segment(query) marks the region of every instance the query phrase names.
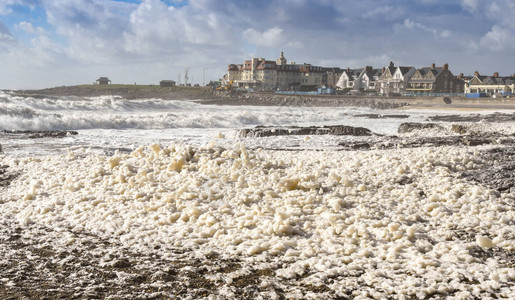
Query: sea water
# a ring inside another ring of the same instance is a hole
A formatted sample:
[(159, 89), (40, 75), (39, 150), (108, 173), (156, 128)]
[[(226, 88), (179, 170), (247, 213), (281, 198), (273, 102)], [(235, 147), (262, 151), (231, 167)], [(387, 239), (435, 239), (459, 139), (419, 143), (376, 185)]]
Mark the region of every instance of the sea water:
[[(214, 143), (221, 146), (242, 142), (252, 148), (258, 147), (279, 149), (284, 148), (304, 148), (308, 149), (337, 147), (343, 138), (331, 136), (315, 137), (308, 140), (297, 136), (257, 139), (240, 139), (236, 137), (237, 130), (261, 125), (268, 126), (308, 126), (341, 125), (364, 127), (377, 134), (390, 135), (396, 134), (398, 126), (403, 122), (428, 122), (427, 117), (436, 113), (436, 111), (417, 111), (381, 110), (359, 107), (273, 106), (230, 106), (204, 105), (194, 101), (151, 99), (143, 99), (129, 100), (116, 96), (86, 97), (23, 97), (7, 92), (0, 92), (0, 130), (11, 131), (23, 131), (62, 130), (77, 131), (79, 135), (70, 135), (64, 138), (22, 139), (13, 138), (1, 140), (4, 150), (12, 155), (30, 153), (34, 155), (57, 153), (72, 148), (89, 148), (101, 151), (127, 150), (152, 143), (168, 144), (175, 143), (198, 146)], [(403, 114), (407, 117), (374, 119), (363, 116), (369, 114)]]

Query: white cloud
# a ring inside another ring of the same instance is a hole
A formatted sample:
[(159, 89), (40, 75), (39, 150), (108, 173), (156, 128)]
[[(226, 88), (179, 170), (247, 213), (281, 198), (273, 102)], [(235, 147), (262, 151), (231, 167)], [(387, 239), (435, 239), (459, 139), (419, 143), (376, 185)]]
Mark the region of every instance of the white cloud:
[(284, 43), (282, 36), (283, 29), (277, 27), (273, 27), (263, 32), (259, 32), (252, 28), (249, 28), (243, 32), (243, 36), (251, 43), (257, 45), (257, 46), (272, 47), (278, 46)]
[(34, 27), (32, 23), (23, 21), (15, 25), (15, 28), (23, 31), (30, 34), (39, 35), (45, 34), (46, 32), (44, 28), (38, 26)]
[(470, 12), (476, 12), (478, 8), (479, 2), (479, 0), (461, 0), (461, 4), (464, 9)]
[(450, 33), (452, 32), (448, 30), (444, 30), (440, 32), (440, 36), (444, 38), (446, 38), (450, 37), (452, 33)]
[(443, 38), (447, 38), (451, 36), (451, 31), (447, 30), (447, 29), (440, 31), (417, 22), (412, 21), (412, 20), (408, 18), (404, 20), (403, 26), (408, 29), (410, 30), (414, 30), (418, 29), (432, 34)]
[(432, 33), (436, 35), (437, 34), (437, 30), (430, 28), (420, 23), (415, 22), (408, 18), (404, 20), (404, 26), (409, 29), (420, 29), (424, 31)]
[(480, 42), (482, 46), (486, 47), (491, 50), (498, 51), (502, 50), (509, 49), (515, 50), (515, 37), (514, 32), (508, 29), (497, 26), (493, 26), (491, 30), (486, 34), (482, 37)]

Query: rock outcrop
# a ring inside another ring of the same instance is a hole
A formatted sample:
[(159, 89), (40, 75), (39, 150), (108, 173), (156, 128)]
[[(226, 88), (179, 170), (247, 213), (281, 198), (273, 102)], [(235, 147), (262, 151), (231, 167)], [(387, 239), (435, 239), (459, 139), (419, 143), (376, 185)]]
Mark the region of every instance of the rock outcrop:
[(398, 128), (398, 133), (407, 133), (412, 132), (416, 130), (438, 129), (442, 129), (443, 128), (439, 125), (434, 123), (421, 123), (405, 122), (407, 123), (402, 123)]
[(0, 136), (7, 137), (12, 136), (16, 136), (16, 138), (27, 138), (29, 139), (44, 138), (48, 137), (53, 138), (60, 138), (72, 135), (76, 135), (79, 133), (76, 131), (42, 131), (20, 130), (16, 130), (10, 131), (4, 130), (0, 132)]
[(264, 137), (273, 136), (296, 135), (341, 135), (364, 136), (370, 136), (375, 134), (367, 128), (338, 125), (334, 126), (327, 126), (319, 127), (315, 126), (303, 127), (282, 127), (262, 126), (258, 126), (254, 128), (246, 129), (242, 129), (237, 132), (237, 137)]

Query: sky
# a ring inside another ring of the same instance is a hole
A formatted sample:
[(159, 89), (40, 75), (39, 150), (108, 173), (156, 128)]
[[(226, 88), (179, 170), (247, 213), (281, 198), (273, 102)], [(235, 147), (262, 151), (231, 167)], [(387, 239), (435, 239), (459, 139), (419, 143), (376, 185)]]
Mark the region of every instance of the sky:
[(448, 63), (452, 73), (470, 75), (476, 71), (488, 75), (498, 72), (503, 76), (515, 74), (515, 0), (503, 0), (312, 0), (111, 0), (0, 0), (0, 89), (27, 89), (92, 83), (101, 76), (107, 76), (113, 83), (140, 84), (158, 84), (160, 80), (169, 79), (184, 83), (184, 73), (188, 70), (189, 82), (202, 84), (222, 77), (230, 63), (242, 64), (244, 60), (257, 56), (276, 61), (282, 50), (289, 62), (306, 63), (327, 67), (358, 68), (368, 65), (380, 68), (392, 61), (397, 65), (423, 67), (435, 63), (438, 67)]

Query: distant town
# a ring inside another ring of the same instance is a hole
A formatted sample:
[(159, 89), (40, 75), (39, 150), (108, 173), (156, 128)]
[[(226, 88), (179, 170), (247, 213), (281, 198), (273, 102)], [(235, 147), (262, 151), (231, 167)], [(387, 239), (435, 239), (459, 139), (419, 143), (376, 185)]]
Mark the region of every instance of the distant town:
[[(432, 63), (428, 66), (418, 68), (414, 66), (396, 66), (393, 61), (381, 68), (375, 68), (371, 66), (365, 66), (361, 68), (348, 68), (316, 66), (308, 63), (298, 64), (294, 62), (288, 62), (282, 51), (275, 61), (262, 58), (253, 58), (245, 61), (241, 64), (229, 64), (225, 75), (218, 81), (211, 81), (206, 86), (218, 91), (274, 92), (280, 94), (333, 94), (395, 96), (465, 96), (471, 98), (491, 97), (496, 98), (510, 97), (515, 94), (515, 74), (507, 76), (501, 76), (497, 71), (490, 75), (482, 74), (476, 71), (473, 75), (466, 76), (462, 73), (456, 76), (450, 71), (450, 66), (446, 63), (441, 66)], [(161, 80), (158, 85), (165, 87), (183, 86), (188, 87), (200, 87), (200, 85), (188, 83), (186, 70), (185, 84), (178, 84), (173, 80)], [(101, 85), (108, 85), (112, 81), (107, 77), (100, 77), (95, 83)]]
[(229, 64), (226, 74), (221, 84), (226, 87), (252, 91), (272, 91), (290, 93), (307, 93), (332, 94), (336, 93), (353, 94), (371, 94), (389, 96), (416, 96), (465, 95), (469, 97), (508, 97), (515, 92), (515, 74), (508, 76), (500, 76), (497, 72), (491, 75), (484, 75), (477, 72), (472, 76), (464, 76), (462, 72), (457, 77), (452, 73), (447, 63), (439, 67), (434, 62), (428, 66), (419, 68), (412, 66), (397, 66), (392, 62), (381, 68), (374, 68), (370, 65), (355, 69), (335, 67), (323, 67), (305, 63), (299, 64), (293, 62), (289, 63), (282, 51), (280, 55), (275, 61), (262, 58), (254, 58), (245, 61), (241, 64)]

